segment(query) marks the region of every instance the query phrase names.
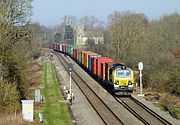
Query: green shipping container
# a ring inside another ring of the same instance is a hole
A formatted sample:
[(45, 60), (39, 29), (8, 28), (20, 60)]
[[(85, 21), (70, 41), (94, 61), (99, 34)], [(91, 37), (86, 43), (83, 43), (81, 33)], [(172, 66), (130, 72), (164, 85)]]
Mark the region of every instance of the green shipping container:
[(82, 52), (81, 50), (78, 54), (78, 59), (79, 63), (83, 64), (82, 63)]
[(73, 57), (73, 49), (77, 47), (73, 45), (68, 45), (67, 50), (68, 54), (72, 57)]

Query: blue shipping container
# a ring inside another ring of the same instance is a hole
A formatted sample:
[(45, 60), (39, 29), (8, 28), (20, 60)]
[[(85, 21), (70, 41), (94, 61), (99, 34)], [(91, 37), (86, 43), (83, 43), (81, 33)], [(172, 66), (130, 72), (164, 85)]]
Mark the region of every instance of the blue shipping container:
[(88, 67), (89, 71), (92, 71), (92, 58), (99, 57), (101, 57), (101, 55), (89, 55), (88, 60)]

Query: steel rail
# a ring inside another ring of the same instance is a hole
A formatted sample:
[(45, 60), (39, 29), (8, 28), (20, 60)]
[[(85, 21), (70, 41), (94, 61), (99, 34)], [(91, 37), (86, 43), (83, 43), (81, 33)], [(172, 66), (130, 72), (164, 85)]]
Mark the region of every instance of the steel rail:
[(172, 125), (172, 124), (160, 116), (149, 108), (140, 102), (136, 99), (131, 96), (127, 96), (129, 97), (113, 97), (120, 103), (129, 111), (141, 121), (145, 124), (147, 125), (151, 125), (151, 124), (155, 125), (155, 124), (159, 125), (163, 124), (161, 125)]

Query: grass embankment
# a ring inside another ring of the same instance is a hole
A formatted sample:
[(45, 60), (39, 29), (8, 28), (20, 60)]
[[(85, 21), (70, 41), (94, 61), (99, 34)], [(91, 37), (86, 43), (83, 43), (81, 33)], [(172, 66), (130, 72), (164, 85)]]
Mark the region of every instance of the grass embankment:
[(67, 106), (64, 102), (60, 102), (63, 101), (63, 97), (62, 97), (58, 83), (58, 81), (56, 77), (55, 69), (53, 64), (49, 62), (45, 62), (47, 63), (44, 63), (43, 81), (43, 86), (44, 84), (43, 91), (43, 95), (45, 98), (45, 103), (42, 110), (43, 112), (44, 120), (45, 118), (44, 123), (50, 125), (71, 125), (71, 122)]

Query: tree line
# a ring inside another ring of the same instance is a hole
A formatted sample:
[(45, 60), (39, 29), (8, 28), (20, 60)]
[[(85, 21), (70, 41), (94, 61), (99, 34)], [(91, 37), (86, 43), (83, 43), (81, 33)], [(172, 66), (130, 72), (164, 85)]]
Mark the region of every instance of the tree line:
[(85, 16), (78, 20), (76, 16), (70, 15), (66, 15), (62, 18), (62, 22), (52, 30), (63, 34), (65, 33), (65, 26), (70, 26), (74, 32), (73, 32), (75, 36), (75, 29), (78, 24), (83, 24), (86, 31), (91, 30), (95, 34), (103, 33), (104, 42), (95, 45), (95, 41), (92, 39), (88, 39), (85, 46), (87, 50), (90, 50), (98, 53), (104, 56), (110, 57), (119, 62), (124, 62), (128, 66), (136, 70), (138, 62), (141, 61), (144, 63), (143, 78), (144, 87), (149, 87), (158, 89), (161, 92), (169, 92), (173, 94), (180, 95), (180, 83), (179, 85), (180, 77), (180, 57), (176, 54), (180, 53), (180, 16), (177, 12), (169, 15), (165, 15), (161, 17), (157, 20), (149, 20), (147, 16), (142, 13), (136, 13), (128, 11), (121, 12), (115, 11), (107, 17), (109, 22), (105, 23), (94, 16)]
[(130, 11), (122, 12), (117, 12), (117, 11), (108, 16), (108, 25), (103, 29), (104, 35), (104, 43), (96, 45), (93, 39), (89, 39), (87, 42), (86, 47), (89, 50), (94, 51), (104, 56), (110, 57), (117, 61), (124, 62), (128, 66), (134, 69), (137, 69), (137, 65), (140, 60), (144, 63), (143, 78), (143, 82), (145, 87), (150, 87), (158, 89), (161, 92), (169, 92), (173, 94), (180, 95), (180, 83), (179, 85), (180, 77), (180, 58), (175, 56), (175, 51), (179, 50), (180, 46), (180, 15), (176, 13), (170, 15), (166, 15), (162, 17), (158, 20), (149, 21), (149, 20), (144, 14), (138, 13), (128, 12)]

